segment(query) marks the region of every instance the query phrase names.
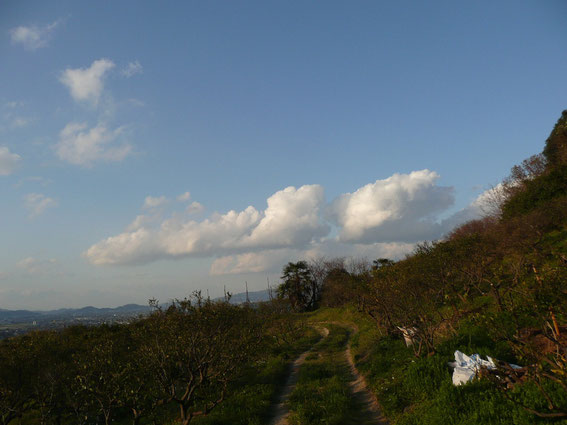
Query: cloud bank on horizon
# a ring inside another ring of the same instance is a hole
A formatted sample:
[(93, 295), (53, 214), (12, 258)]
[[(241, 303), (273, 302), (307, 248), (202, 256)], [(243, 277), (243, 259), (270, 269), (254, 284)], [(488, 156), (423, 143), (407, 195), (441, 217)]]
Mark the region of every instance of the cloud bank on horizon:
[[(398, 257), (410, 251), (416, 242), (440, 238), (456, 225), (481, 215), (481, 206), (484, 194), (466, 208), (443, 220), (438, 218), (454, 204), (454, 188), (438, 185), (439, 174), (426, 169), (406, 174), (395, 174), (388, 178), (368, 184), (351, 193), (342, 194), (330, 203), (326, 203), (322, 185), (305, 185), (298, 188), (291, 186), (277, 192), (267, 199), (267, 208), (262, 211), (251, 205), (241, 211), (231, 210), (223, 214), (217, 212), (199, 222), (186, 213), (173, 213), (170, 217), (139, 215), (124, 232), (107, 238), (91, 246), (83, 255), (94, 265), (121, 265), (144, 264), (163, 259), (173, 259), (187, 257), (215, 257), (210, 270), (211, 274), (259, 272), (278, 267), (288, 259), (305, 256), (383, 253), (385, 256)], [(145, 209), (160, 207), (168, 202), (167, 198), (147, 196), (144, 205)], [(178, 201), (188, 201), (189, 192), (177, 197)]]

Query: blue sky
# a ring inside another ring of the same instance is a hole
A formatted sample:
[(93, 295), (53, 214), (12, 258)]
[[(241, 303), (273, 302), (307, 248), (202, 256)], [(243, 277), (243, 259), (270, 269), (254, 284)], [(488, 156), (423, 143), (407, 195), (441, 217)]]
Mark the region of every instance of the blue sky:
[(539, 151), (562, 109), (567, 107), (566, 3), (560, 0), (457, 3), (453, 1), (353, 2), (170, 2), (165, 6), (156, 2), (6, 1), (0, 7), (0, 308), (48, 308), (90, 305), (106, 306), (185, 296), (195, 289), (209, 289), (211, 295), (221, 295), (223, 286), (241, 293), (247, 280), (251, 289), (264, 289), (267, 277), (275, 282), (285, 261), (321, 256), (400, 257), (419, 240), (439, 238), (458, 222), (480, 215), (478, 196), (504, 178), (512, 165)]

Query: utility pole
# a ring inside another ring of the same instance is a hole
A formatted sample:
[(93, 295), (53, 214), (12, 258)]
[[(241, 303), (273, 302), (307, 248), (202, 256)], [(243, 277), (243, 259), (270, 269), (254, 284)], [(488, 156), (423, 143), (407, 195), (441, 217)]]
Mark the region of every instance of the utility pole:
[(249, 296), (248, 291), (248, 286), (247, 281), (245, 281), (246, 293), (246, 303), (249, 304), (250, 304)]
[(227, 296), (226, 289), (226, 285), (224, 285), (224, 297), (226, 303), (227, 301)]
[(271, 287), (270, 285), (269, 276), (267, 276), (268, 295), (271, 302), (273, 300), (273, 296)]

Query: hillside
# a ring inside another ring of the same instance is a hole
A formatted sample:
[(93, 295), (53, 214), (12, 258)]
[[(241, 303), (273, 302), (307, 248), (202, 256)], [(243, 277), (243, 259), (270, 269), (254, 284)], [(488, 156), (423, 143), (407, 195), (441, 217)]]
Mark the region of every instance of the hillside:
[[(92, 327), (72, 326), (60, 331), (39, 331), (0, 341), (0, 424), (99, 423), (235, 425), (256, 424), (367, 424), (426, 425), (567, 424), (567, 114), (565, 110), (549, 136), (542, 151), (512, 169), (510, 176), (495, 190), (487, 216), (461, 225), (441, 240), (418, 244), (410, 255), (398, 262), (383, 257), (369, 262), (338, 258), (299, 261), (285, 265), (276, 299), (264, 302), (267, 291), (247, 294), (253, 303), (243, 303), (243, 296), (233, 296), (230, 301), (205, 299), (198, 293), (165, 306), (153, 302), (151, 313), (131, 323)], [(456, 350), (494, 359), (494, 367), (479, 367), (474, 378), (463, 385), (453, 385), (452, 376)], [(59, 310), (57, 314), (74, 315), (108, 313), (117, 310), (86, 308), (78, 310)], [(0, 311), (17, 319), (37, 313)], [(119, 308), (124, 312), (138, 311), (136, 305)]]

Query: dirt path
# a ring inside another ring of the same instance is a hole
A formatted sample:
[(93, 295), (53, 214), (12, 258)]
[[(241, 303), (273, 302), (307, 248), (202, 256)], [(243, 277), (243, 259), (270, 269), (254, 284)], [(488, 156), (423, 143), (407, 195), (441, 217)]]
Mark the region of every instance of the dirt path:
[[(269, 425), (287, 425), (288, 421), (289, 411), (286, 405), (288, 399), (296, 384), (300, 367), (304, 363), (307, 356), (309, 355), (313, 348), (313, 347), (303, 353), (293, 362), (290, 374), (278, 399), (274, 409), (274, 416)], [(317, 329), (321, 334), (324, 339), (329, 334), (329, 330), (323, 327)]]
[(351, 419), (350, 423), (360, 425), (388, 425), (389, 423), (385, 417), (381, 413), (378, 401), (374, 394), (369, 390), (365, 379), (356, 368), (351, 350), (351, 342), (352, 336), (358, 332), (358, 328), (355, 324), (351, 324), (342, 322), (327, 322), (327, 323), (349, 328), (351, 332), (350, 333), (345, 354), (349, 369), (352, 379), (349, 383), (358, 414)]
[(360, 417), (355, 419), (355, 423), (362, 425), (387, 425), (388, 423), (387, 419), (382, 415), (376, 398), (373, 393), (369, 390), (366, 382), (363, 376), (356, 369), (351, 351), (350, 337), (345, 354), (353, 380), (349, 382), (355, 403), (359, 406)]

